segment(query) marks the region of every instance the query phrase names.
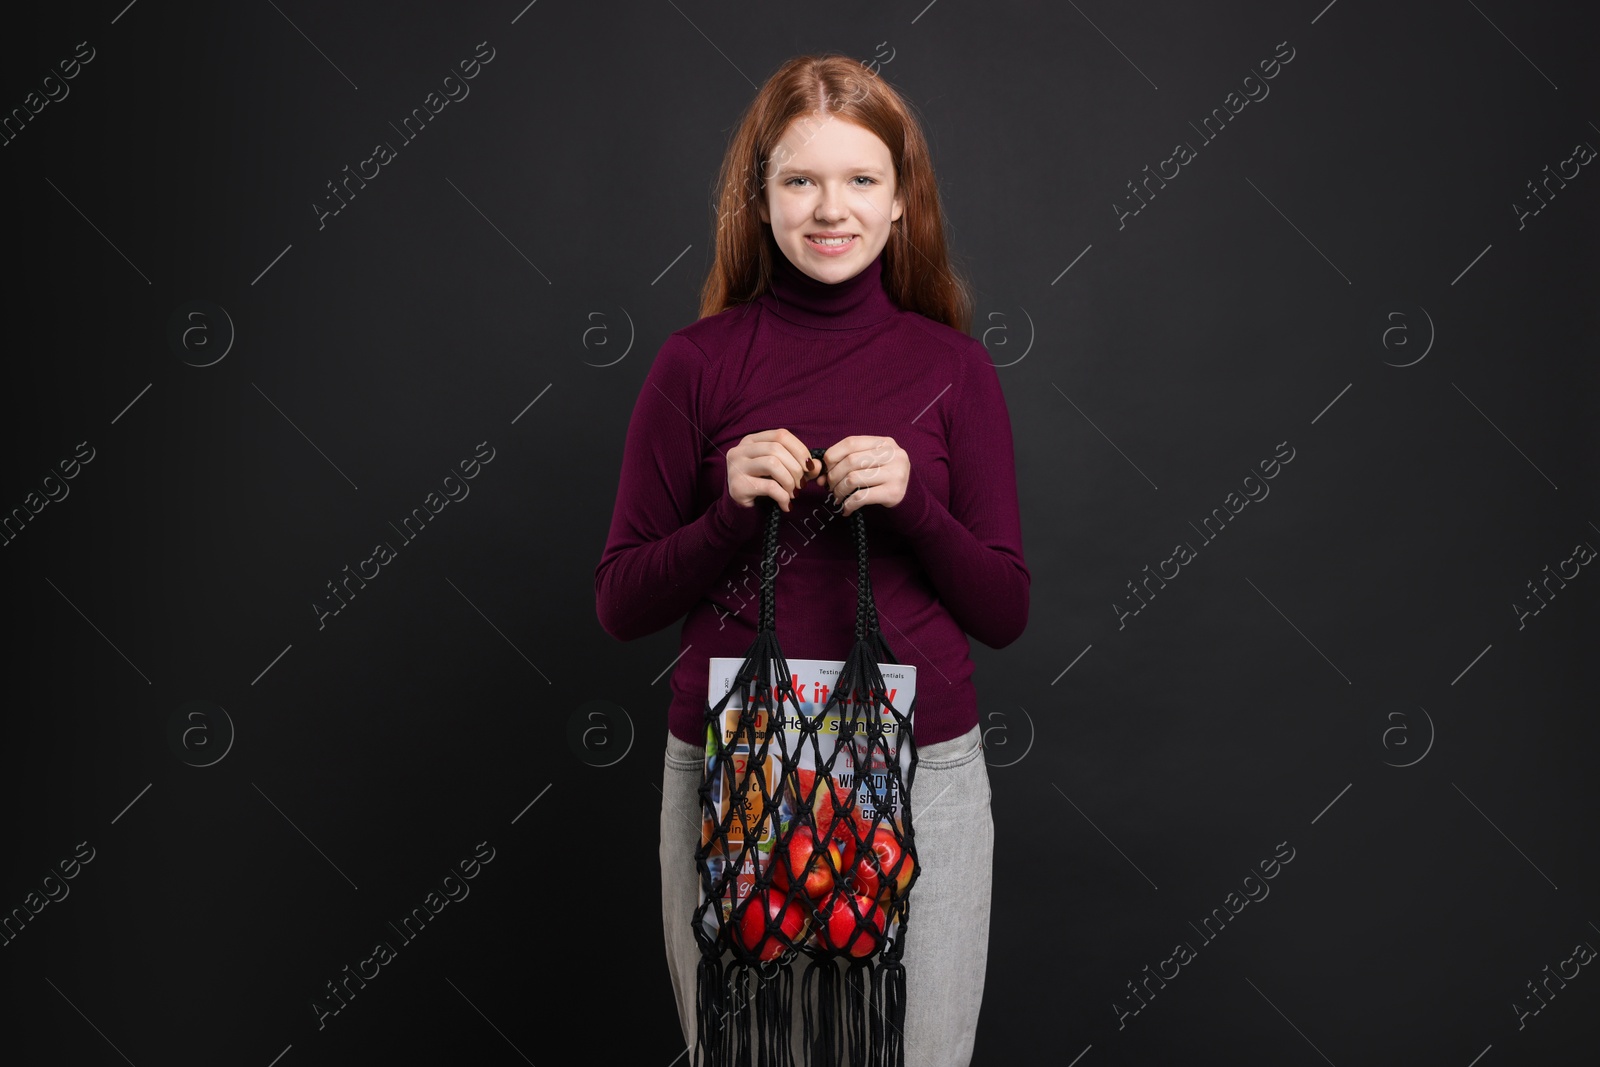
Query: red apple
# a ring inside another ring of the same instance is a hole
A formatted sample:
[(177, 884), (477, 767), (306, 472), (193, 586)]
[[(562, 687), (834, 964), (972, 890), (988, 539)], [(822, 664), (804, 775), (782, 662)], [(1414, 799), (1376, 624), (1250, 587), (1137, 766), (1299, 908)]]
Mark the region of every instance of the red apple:
[(869, 860), (870, 850), (867, 850), (838, 882), (842, 887), (852, 893), (876, 900), (879, 895), (880, 880), (875, 859)]
[(851, 957), (860, 958), (870, 955), (882, 941), (885, 931), (887, 918), (883, 910), (869, 897), (841, 893), (837, 894), (822, 914), (822, 923), (817, 932), (817, 940), (822, 947), (831, 950), (841, 950)]
[(748, 951), (758, 953), (761, 960), (768, 961), (775, 959), (799, 941), (805, 918), (799, 902), (789, 901), (783, 891), (769, 889), (746, 900), (736, 918), (734, 933), (737, 943)]
[(865, 867), (878, 876), (878, 882), (884, 898), (904, 896), (911, 883), (915, 870), (915, 862), (911, 855), (905, 852), (893, 829), (885, 825), (879, 827), (873, 835), (870, 848), (864, 850), (857, 864), (858, 871)]
[(832, 842), (833, 847), (838, 853), (838, 872), (847, 873), (853, 869), (858, 849), (858, 839), (849, 822), (836, 822)]
[(822, 847), (822, 840), (815, 828), (803, 824), (794, 828), (786, 847), (777, 848), (774, 858), (772, 885), (780, 889), (788, 889), (792, 879), (799, 878), (806, 895), (813, 899), (823, 898), (831, 891), (838, 873), (848, 869), (838, 843), (830, 840), (826, 847)]

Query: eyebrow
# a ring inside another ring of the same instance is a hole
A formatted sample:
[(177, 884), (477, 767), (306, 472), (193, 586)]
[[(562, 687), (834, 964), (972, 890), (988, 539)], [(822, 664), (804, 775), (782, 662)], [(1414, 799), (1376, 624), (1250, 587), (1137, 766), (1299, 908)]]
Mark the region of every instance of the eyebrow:
[[(852, 174), (861, 174), (879, 177), (883, 177), (885, 172), (877, 166), (857, 166), (842, 168)], [(805, 168), (796, 168), (785, 165), (780, 167), (775, 173), (775, 177), (796, 173), (809, 173)]]

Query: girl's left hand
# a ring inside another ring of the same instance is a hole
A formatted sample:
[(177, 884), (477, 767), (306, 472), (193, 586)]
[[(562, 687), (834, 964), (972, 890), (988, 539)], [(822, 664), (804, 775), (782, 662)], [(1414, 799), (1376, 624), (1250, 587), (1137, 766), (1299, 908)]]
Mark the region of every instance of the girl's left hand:
[(905, 496), (910, 472), (909, 454), (889, 437), (865, 436), (849, 436), (829, 447), (822, 457), (823, 473), (817, 477), (818, 484), (830, 490), (835, 499), (843, 500), (843, 514), (848, 516), (865, 504), (877, 504), (891, 508), (899, 504)]

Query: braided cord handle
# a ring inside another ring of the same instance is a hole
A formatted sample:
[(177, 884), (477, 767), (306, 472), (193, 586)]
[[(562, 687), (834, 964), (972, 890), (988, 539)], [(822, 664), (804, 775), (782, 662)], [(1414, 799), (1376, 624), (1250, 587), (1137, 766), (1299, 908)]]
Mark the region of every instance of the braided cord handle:
[[(856, 546), (858, 570), (855, 636), (858, 640), (871, 637), (881, 643), (877, 610), (871, 589), (868, 548), (866, 539), (865, 516), (859, 507), (850, 518)], [(761, 569), (759, 631), (772, 632), (775, 628), (774, 585), (778, 569), (777, 552), (781, 510), (772, 498), (764, 497), (768, 510), (764, 539), (764, 555)], [(826, 449), (814, 448), (809, 451), (812, 457), (821, 460)]]

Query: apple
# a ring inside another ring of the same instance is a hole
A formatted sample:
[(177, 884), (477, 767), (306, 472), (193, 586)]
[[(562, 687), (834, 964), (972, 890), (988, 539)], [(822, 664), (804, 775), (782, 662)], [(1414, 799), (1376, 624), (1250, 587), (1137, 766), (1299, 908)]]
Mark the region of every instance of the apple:
[(905, 895), (915, 874), (915, 862), (912, 856), (905, 852), (893, 829), (886, 825), (879, 827), (872, 836), (870, 847), (862, 850), (862, 854), (856, 866), (858, 872), (865, 868), (876, 875), (883, 898), (897, 898)]
[(831, 818), (826, 823), (819, 819), (818, 824), (838, 848), (841, 861), (839, 870), (845, 872), (853, 868), (863, 842), (870, 839), (870, 827), (853, 810), (848, 817), (831, 808)]
[(846, 867), (854, 858), (854, 854), (859, 843), (869, 838), (871, 834), (871, 822), (863, 817), (856, 803), (855, 794), (844, 790), (834, 782), (832, 790), (817, 790), (814, 806), (816, 825), (826, 834), (841, 842), (841, 849), (846, 859)]
[(830, 840), (825, 848), (822, 844), (823, 839), (813, 826), (799, 825), (794, 828), (786, 846), (780, 844), (774, 857), (772, 883), (776, 888), (787, 889), (795, 878), (801, 879), (804, 894), (813, 899), (823, 898), (830, 892), (839, 873), (849, 869), (837, 841)]
[(883, 910), (871, 897), (842, 893), (837, 894), (822, 913), (822, 922), (817, 931), (817, 940), (824, 949), (844, 952), (851, 957), (860, 958), (868, 956), (878, 947), (884, 937), (887, 919)]
[(834, 833), (831, 839), (833, 848), (838, 851), (838, 872), (849, 873), (854, 867), (859, 844), (856, 831), (854, 832), (850, 823), (842, 821), (835, 824)]
[(854, 866), (850, 872), (839, 884), (852, 893), (876, 900), (879, 896), (880, 878), (875, 866), (864, 859)]
[(736, 917), (734, 936), (737, 943), (749, 952), (758, 953), (760, 960), (767, 961), (775, 959), (800, 940), (806, 917), (798, 902), (790, 901), (784, 891), (769, 889), (747, 899)]

